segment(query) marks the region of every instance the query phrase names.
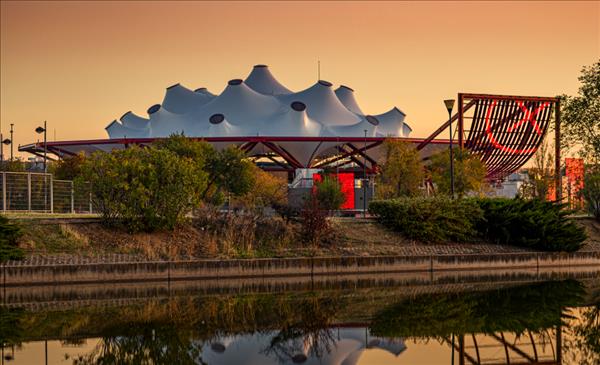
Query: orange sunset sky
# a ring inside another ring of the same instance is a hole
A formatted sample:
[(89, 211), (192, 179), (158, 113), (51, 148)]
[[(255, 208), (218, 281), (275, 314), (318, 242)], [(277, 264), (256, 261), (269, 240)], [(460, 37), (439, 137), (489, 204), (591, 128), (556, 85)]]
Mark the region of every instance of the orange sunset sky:
[(365, 113), (378, 114), (397, 106), (405, 112), (414, 137), (425, 137), (443, 121), (447, 114), (441, 100), (455, 95), (458, 91), (550, 96), (577, 93), (579, 69), (600, 59), (600, 2), (293, 2), (17, 2), (1, 1), (0, 93), (2, 131), (6, 137), (10, 123), (15, 123), (15, 145), (33, 142), (40, 138), (32, 131), (44, 120), (48, 120), (49, 140), (61, 140), (106, 138), (105, 125), (130, 110), (145, 117), (149, 105), (161, 102), (166, 87), (179, 82), (191, 89), (203, 87), (220, 94), (229, 79), (246, 77), (254, 64), (268, 64), (275, 77), (286, 86), (297, 91), (312, 85), (317, 79), (317, 60), (321, 60), (321, 79), (352, 87)]

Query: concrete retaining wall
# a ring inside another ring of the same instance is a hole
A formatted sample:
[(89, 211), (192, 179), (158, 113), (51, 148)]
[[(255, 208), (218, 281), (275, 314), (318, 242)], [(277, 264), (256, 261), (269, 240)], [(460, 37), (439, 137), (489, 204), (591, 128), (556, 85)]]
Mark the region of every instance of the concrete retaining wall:
[(50, 265), (28, 266), (16, 263), (10, 263), (0, 266), (0, 282), (2, 286), (11, 286), (45, 284), (141, 281), (151, 281), (256, 277), (314, 276), (327, 275), (349, 275), (390, 272), (422, 272), (469, 271), (487, 272), (495, 270), (513, 273), (522, 272), (528, 274), (542, 271), (551, 272), (579, 271), (585, 267), (600, 268), (600, 252), (578, 252), (574, 253), (523, 253), (421, 256), (330, 257), (233, 260), (207, 260), (160, 262), (101, 263), (74, 265)]

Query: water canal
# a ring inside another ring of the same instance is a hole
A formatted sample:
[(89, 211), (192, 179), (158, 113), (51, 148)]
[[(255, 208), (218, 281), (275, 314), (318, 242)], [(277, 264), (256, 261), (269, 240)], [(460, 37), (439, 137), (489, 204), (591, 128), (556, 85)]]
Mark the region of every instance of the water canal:
[(369, 276), (269, 281), (264, 279), (213, 282), (201, 281), (159, 283), (118, 283), (98, 285), (4, 287), (0, 312), (0, 340), (2, 344), (2, 364), (237, 364), (241, 365), (312, 364), (360, 365), (376, 364), (600, 364), (600, 281), (596, 272), (541, 276), (495, 277), (472, 276), (456, 279), (445, 277), (432, 282), (391, 274)]

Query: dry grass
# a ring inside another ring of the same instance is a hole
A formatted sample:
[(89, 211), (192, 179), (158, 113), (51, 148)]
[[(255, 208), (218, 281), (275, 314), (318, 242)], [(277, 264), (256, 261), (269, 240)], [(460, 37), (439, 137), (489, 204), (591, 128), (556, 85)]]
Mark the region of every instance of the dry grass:
[[(185, 224), (171, 232), (138, 233), (131, 234), (119, 229), (106, 227), (97, 222), (71, 223), (38, 223), (34, 220), (20, 221), (25, 233), (19, 244), (30, 254), (43, 255), (68, 254), (82, 256), (93, 256), (111, 254), (131, 254), (150, 260), (169, 259), (278, 257), (325, 256), (355, 256), (451, 253), (463, 251), (468, 253), (518, 250), (514, 247), (479, 244), (446, 244), (428, 245), (408, 240), (368, 219), (332, 218), (333, 235), (328, 244), (315, 248), (309, 248), (299, 240), (299, 224), (287, 223), (277, 218), (250, 216), (228, 216), (214, 215)], [(600, 223), (590, 219), (577, 219), (578, 223), (585, 227), (589, 237), (582, 250), (600, 250)]]

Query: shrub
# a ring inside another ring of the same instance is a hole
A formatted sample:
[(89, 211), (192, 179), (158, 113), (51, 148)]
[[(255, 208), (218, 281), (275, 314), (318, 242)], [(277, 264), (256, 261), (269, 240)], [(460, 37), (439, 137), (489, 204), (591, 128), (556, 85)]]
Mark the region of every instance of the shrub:
[(327, 219), (328, 215), (328, 211), (324, 209), (317, 197), (317, 193), (311, 193), (305, 201), (301, 214), (301, 219), (302, 223), (301, 230), (302, 239), (304, 242), (309, 244), (314, 248), (325, 240), (325, 239), (331, 232), (331, 228)]
[(400, 232), (408, 238), (425, 242), (468, 242), (478, 239), (478, 233), (474, 225), (483, 219), (483, 212), (474, 200), (452, 200), (446, 197), (426, 198), (420, 197), (418, 198), (402, 198), (390, 200), (373, 201), (369, 205), (369, 212), (377, 217), (383, 225)]
[(553, 251), (574, 251), (581, 247), (582, 243), (586, 238), (585, 230), (566, 217), (571, 212), (564, 209), (566, 205), (552, 202), (547, 202), (537, 199), (532, 200), (497, 198), (495, 199), (469, 199), (477, 202), (484, 212), (485, 219), (478, 222), (477, 228), (480, 233), (492, 242), (499, 244), (508, 244), (540, 250)]
[(17, 242), (18, 238), (23, 234), (19, 226), (10, 222), (6, 217), (0, 215), (0, 262), (10, 260), (18, 260), (24, 258), (24, 251), (17, 246)]
[(206, 188), (207, 174), (190, 158), (181, 157), (171, 151), (154, 147), (141, 148), (134, 146), (127, 149), (108, 153), (96, 153), (87, 159), (82, 167), (82, 175), (79, 180), (80, 185), (83, 181), (90, 181), (95, 210), (102, 214), (105, 223), (123, 223), (131, 231), (150, 231), (158, 229), (173, 229), (200, 200), (200, 192)]
[(325, 175), (321, 181), (317, 181), (315, 185), (315, 197), (321, 209), (331, 212), (340, 208), (344, 202), (346, 198), (344, 194), (340, 183), (337, 178)]

